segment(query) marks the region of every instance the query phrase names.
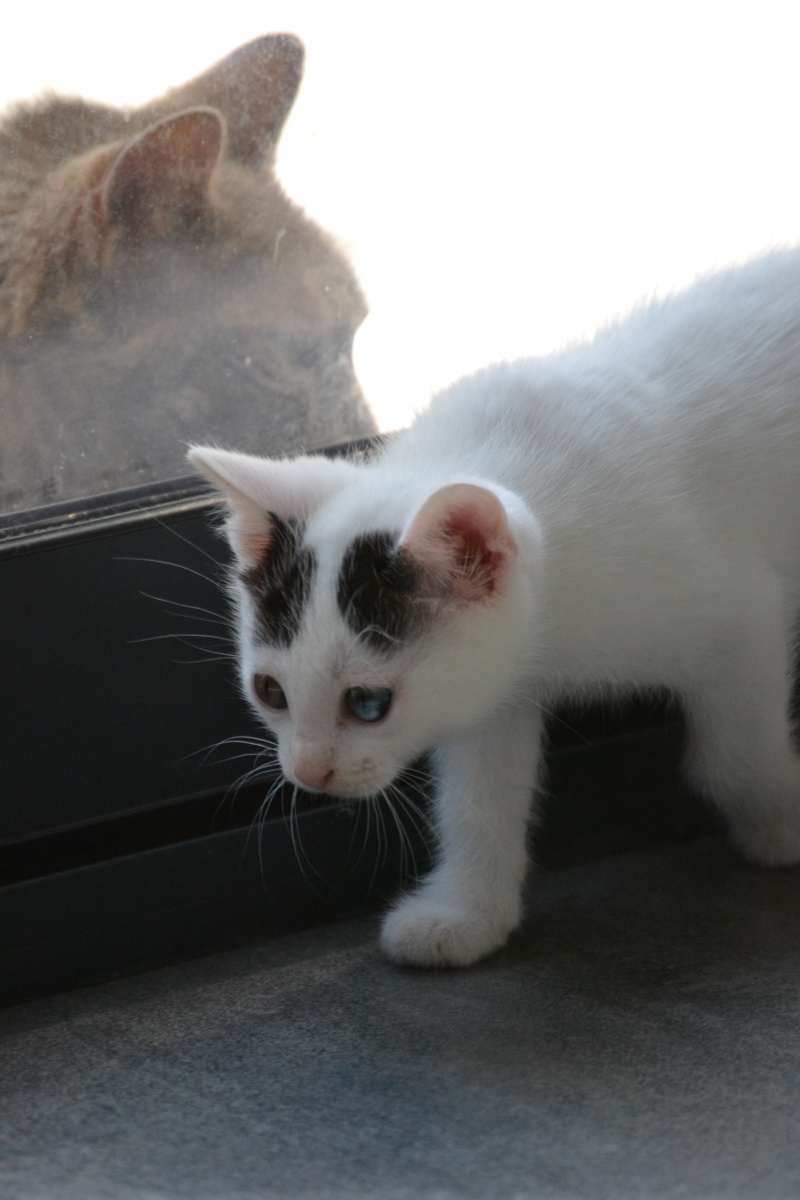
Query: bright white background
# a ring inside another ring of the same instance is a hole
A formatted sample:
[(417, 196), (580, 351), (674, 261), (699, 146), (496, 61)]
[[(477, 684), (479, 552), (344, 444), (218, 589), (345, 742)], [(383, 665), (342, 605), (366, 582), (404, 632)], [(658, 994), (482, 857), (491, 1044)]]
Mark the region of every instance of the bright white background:
[(356, 0), (229, 1), (204, 5), (139, 0), (128, 5), (62, 0), (21, 7), (4, 16), (0, 56), (0, 105), (50, 88), (116, 103), (138, 104), (197, 73), (243, 42), (266, 31), (298, 32), (307, 46), (306, 77), (282, 145), (279, 171), (289, 193), (338, 236), (354, 258), (373, 311), (357, 341), (356, 359), (365, 392), (387, 428), (396, 426), (442, 382), (495, 357), (548, 352), (651, 293), (684, 283), (716, 265), (743, 258), (771, 244), (800, 241), (800, 8), (788, 0), (763, 2), (575, 0), (495, 0), (491, 3), (409, 2), (393, 6)]

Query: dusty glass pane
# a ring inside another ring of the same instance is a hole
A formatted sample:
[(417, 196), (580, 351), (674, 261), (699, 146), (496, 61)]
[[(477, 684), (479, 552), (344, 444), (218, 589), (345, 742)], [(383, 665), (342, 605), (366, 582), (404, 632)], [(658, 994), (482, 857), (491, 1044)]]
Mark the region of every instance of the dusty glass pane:
[[(196, 440), (268, 452), (338, 442), (373, 428), (397, 428), (439, 385), (494, 358), (549, 352), (652, 294), (774, 244), (800, 240), (794, 141), (800, 90), (792, 16), (783, 2), (733, 8), (716, 1), (646, 5), (568, 0), (557, 5), (408, 3), (395, 13), (365, 0), (279, 0), (266, 6), (233, 0), (201, 20), (182, 7), (143, 0), (128, 12), (79, 0), (68, 6), (19, 8), (0, 48), (0, 319), (0, 509), (7, 511), (184, 474), (184, 442)], [(70, 101), (46, 116), (33, 99), (48, 89)]]
[(3, 227), (0, 267), (0, 388), (4, 403), (4, 435), (0, 450), (1, 506), (9, 511), (185, 474), (185, 442), (201, 437), (276, 451), (325, 444), (369, 433), (374, 427), (351, 366), (352, 339), (367, 310), (354, 272), (328, 235), (288, 199), (275, 176), (273, 163), (280, 134), (300, 83), (304, 49), (292, 36), (279, 35), (252, 42), (188, 84), (137, 110), (120, 110), (75, 99), (52, 98), (11, 110), (0, 130), (0, 199)]

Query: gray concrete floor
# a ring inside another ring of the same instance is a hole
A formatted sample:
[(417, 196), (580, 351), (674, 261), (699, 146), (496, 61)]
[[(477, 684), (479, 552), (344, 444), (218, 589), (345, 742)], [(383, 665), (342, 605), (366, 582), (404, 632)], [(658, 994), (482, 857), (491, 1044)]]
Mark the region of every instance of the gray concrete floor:
[(531, 888), (529, 922), (509, 948), (475, 969), (460, 973), (399, 972), (380, 959), (374, 919), (356, 920), (8, 1010), (1, 1017), (0, 1197), (18, 1200), (329, 1198), (528, 1198), (796, 1198), (800, 1193), (800, 871), (766, 872), (742, 866), (719, 840), (713, 840), (623, 855), (542, 875)]

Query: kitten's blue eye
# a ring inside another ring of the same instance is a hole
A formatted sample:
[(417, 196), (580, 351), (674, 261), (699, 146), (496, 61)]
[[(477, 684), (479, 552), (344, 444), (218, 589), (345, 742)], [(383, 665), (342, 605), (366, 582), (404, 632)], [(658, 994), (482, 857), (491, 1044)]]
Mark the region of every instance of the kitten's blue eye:
[(392, 690), (385, 688), (353, 687), (346, 692), (344, 698), (345, 705), (352, 715), (362, 722), (376, 722), (382, 719), (389, 711), (393, 699)]
[(274, 710), (282, 710), (288, 708), (288, 703), (285, 693), (276, 680), (268, 675), (256, 674), (253, 678), (253, 689), (259, 700), (266, 706)]

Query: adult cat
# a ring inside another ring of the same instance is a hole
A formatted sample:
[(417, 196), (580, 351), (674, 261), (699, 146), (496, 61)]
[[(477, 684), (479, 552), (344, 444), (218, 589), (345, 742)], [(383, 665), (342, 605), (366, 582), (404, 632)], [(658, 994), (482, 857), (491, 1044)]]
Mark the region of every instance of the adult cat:
[(0, 126), (0, 405), (4, 438), (0, 447), (0, 512), (171, 477), (184, 470), (180, 441), (229, 439), (277, 452), (322, 446), (375, 430), (352, 369), (350, 346), (367, 309), (352, 270), (330, 238), (284, 195), (273, 168), (278, 140), (300, 84), (304, 51), (295, 37), (275, 34), (248, 44), (196, 79), (136, 111), (127, 112), (79, 100), (52, 98), (14, 110)]
[(686, 292), (634, 312), (628, 319), (553, 357), (492, 366), (451, 386), (374, 461), (363, 465), (311, 457), (277, 462), (197, 447), (190, 456), (228, 500), (243, 690), (276, 737), (281, 768), (295, 784), (345, 797), (380, 793), (419, 752), (435, 746), (439, 859), (431, 874), (386, 916), (383, 947), (399, 963), (465, 965), (501, 946), (520, 919), (527, 827), (540, 759), (542, 713), (561, 698), (656, 686), (673, 689), (685, 705), (691, 737), (686, 770), (728, 818), (735, 842), (755, 862), (786, 865), (800, 859), (800, 769), (787, 716), (800, 587), (800, 250), (776, 253), (702, 281)]

